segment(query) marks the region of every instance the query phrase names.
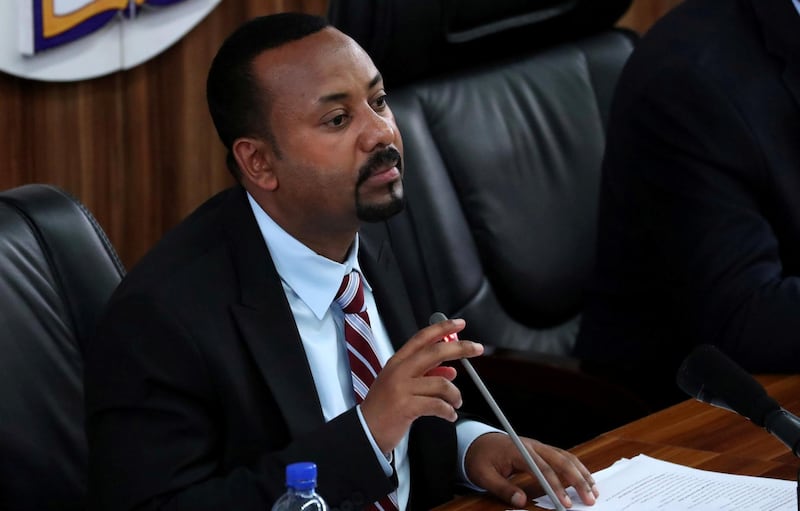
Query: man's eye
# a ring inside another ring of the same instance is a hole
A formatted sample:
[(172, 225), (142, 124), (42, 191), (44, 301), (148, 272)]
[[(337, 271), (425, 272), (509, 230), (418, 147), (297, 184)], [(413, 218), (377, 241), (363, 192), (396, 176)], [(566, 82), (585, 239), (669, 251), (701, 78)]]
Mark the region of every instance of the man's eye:
[(373, 103), (376, 110), (380, 110), (386, 107), (387, 105), (387, 97), (388, 96), (384, 95), (375, 99)]
[(327, 121), (326, 124), (327, 124), (334, 127), (338, 127), (344, 125), (346, 121), (347, 116), (344, 114), (340, 114), (336, 116)]

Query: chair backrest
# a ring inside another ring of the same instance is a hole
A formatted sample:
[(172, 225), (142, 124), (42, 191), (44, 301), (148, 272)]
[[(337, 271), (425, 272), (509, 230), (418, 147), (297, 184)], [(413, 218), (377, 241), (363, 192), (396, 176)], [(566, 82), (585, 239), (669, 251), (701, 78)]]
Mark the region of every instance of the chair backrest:
[(96, 319), (124, 273), (123, 267), (105, 234), (88, 210), (75, 198), (53, 186), (34, 184), (0, 192), (0, 348), (0, 510), (76, 511), (84, 508), (86, 485), (86, 441), (84, 435), (81, 344), (92, 332)]
[(584, 288), (593, 264), (596, 212), (607, 116), (615, 83), (636, 39), (628, 32), (612, 28), (631, 0), (401, 0), (385, 1), (331, 0), (329, 14), (332, 23), (353, 37), (371, 54), (388, 85), (389, 101), (404, 139), (407, 211), (390, 221), (392, 241), (413, 297), (417, 319), (423, 323), (433, 310), (467, 319), (466, 336), (496, 346), (560, 355), (569, 354), (574, 344), (584, 300)]

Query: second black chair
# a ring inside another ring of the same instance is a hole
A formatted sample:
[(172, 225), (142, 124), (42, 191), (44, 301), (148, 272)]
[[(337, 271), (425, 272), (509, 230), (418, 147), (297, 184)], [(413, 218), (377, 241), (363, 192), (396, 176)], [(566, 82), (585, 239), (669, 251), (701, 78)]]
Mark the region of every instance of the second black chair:
[[(418, 321), (424, 325), (433, 310), (468, 320), (463, 338), (475, 339), (497, 350), (494, 356), (475, 361), (518, 422), (539, 438), (569, 445), (647, 412), (646, 404), (618, 385), (583, 373), (571, 355), (580, 322), (584, 287), (592, 268), (600, 171), (605, 142), (605, 125), (616, 80), (635, 43), (631, 33), (612, 27), (631, 1), (405, 0), (378, 2), (331, 0), (330, 20), (366, 48), (387, 81), (389, 104), (404, 138), (407, 211), (390, 221), (389, 234), (412, 296)], [(540, 409), (568, 415), (569, 420), (537, 420)], [(578, 425), (570, 415), (578, 409), (583, 418)]]

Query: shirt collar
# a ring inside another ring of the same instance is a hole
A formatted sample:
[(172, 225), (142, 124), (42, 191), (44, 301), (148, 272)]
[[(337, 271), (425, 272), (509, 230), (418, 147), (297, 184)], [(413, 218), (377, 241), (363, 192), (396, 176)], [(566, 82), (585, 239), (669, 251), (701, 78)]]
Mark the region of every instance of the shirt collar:
[(333, 302), (344, 277), (353, 270), (359, 271), (365, 286), (371, 291), (369, 284), (363, 276), (358, 260), (359, 238), (357, 233), (352, 246), (344, 263), (339, 263), (318, 254), (285, 231), (260, 207), (248, 192), (247, 196), (252, 210), (281, 280), (293, 290), (297, 295), (312, 311), (318, 319), (322, 319)]
[(800, 16), (800, 0), (793, 0), (794, 5), (797, 11)]

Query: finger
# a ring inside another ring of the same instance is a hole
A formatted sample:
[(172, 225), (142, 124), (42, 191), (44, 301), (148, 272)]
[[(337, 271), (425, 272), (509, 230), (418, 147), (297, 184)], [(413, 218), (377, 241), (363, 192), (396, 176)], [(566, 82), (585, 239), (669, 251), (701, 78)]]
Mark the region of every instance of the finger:
[(441, 341), (445, 336), (462, 331), (466, 324), (463, 319), (456, 318), (431, 325), (422, 329), (410, 339), (402, 348), (398, 350), (395, 356), (399, 355), (404, 358), (422, 349), (427, 346)]
[(414, 397), (411, 407), (412, 412), (415, 417), (428, 416), (432, 416), (441, 418), (450, 422), (455, 422), (458, 418), (457, 409), (445, 400), (434, 397), (418, 395)]
[(555, 493), (566, 507), (572, 506), (571, 502), (564, 487), (573, 486), (584, 504), (591, 505), (595, 503), (598, 493), (591, 474), (573, 454), (529, 439), (523, 441)]
[(502, 499), (515, 508), (520, 509), (526, 507), (528, 501), (528, 497), (524, 491), (519, 487), (515, 485), (495, 470), (487, 474), (482, 486), (484, 489)]
[(574, 454), (558, 449), (552, 448), (552, 458), (550, 452), (546, 452), (547, 457), (550, 458), (548, 462), (559, 476), (560, 480), (565, 482), (567, 486), (573, 486), (584, 503), (589, 505), (594, 504), (599, 494), (596, 484), (590, 472), (580, 461)]
[[(539, 455), (534, 452), (531, 453), (542, 474), (550, 486), (553, 492), (565, 507), (568, 508), (572, 507), (572, 502), (566, 491), (565, 485), (562, 482), (558, 475), (549, 464), (545, 462)], [(528, 467), (527, 471), (531, 471)]]
[[(595, 481), (591, 473), (583, 464), (578, 457), (566, 451), (564, 453), (567, 458), (571, 460), (572, 465), (577, 469), (585, 485), (587, 493), (591, 493), (592, 497), (596, 500), (599, 495), (599, 491)], [(585, 499), (578, 486), (575, 486), (585, 503), (589, 504)]]
[(454, 380), (457, 375), (457, 371), (455, 368), (448, 366), (438, 366), (426, 372), (424, 376), (427, 376), (431, 377), (435, 376), (444, 378), (450, 381)]
[(420, 376), (448, 361), (452, 361), (464, 358), (471, 358), (483, 354), (483, 345), (469, 341), (447, 343), (437, 342), (429, 345), (410, 353), (405, 351), (399, 358), (400, 350), (394, 357), (399, 357), (391, 362), (398, 364), (403, 363), (412, 376)]
[(438, 399), (443, 401), (453, 408), (457, 409), (461, 407), (462, 403), (462, 397), (459, 389), (450, 381), (444, 378), (438, 377), (425, 377), (414, 380), (410, 385), (410, 390), (413, 396), (428, 397)]

